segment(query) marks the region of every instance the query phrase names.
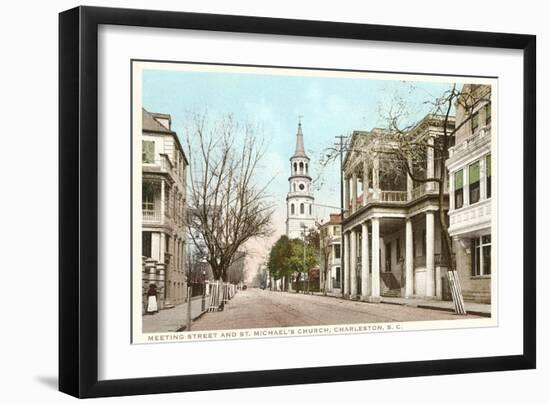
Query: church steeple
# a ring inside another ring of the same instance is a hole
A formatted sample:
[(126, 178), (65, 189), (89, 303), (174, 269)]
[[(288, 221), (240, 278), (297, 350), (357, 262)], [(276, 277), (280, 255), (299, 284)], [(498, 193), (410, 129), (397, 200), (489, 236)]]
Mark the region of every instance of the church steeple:
[(296, 144), (295, 151), (293, 157), (307, 157), (307, 156), (304, 149), (304, 142), (302, 128), (301, 122), (298, 123), (298, 128), (296, 136)]
[(296, 141), (294, 154), (290, 158), (290, 164), (289, 191), (287, 195), (287, 208), (286, 233), (289, 238), (300, 238), (302, 234), (304, 225), (307, 228), (313, 228), (315, 224), (315, 215), (313, 207), (314, 203), (314, 197), (311, 186), (311, 179), (309, 171), (310, 158), (305, 154), (304, 143), (304, 135), (302, 131), (301, 117), (300, 115), (296, 135)]

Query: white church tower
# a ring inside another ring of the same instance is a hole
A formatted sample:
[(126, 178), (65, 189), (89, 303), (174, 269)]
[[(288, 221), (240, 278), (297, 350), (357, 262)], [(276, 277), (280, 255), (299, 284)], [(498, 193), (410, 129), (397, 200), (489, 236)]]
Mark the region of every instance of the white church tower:
[(290, 159), (291, 173), (289, 180), (289, 191), (286, 198), (287, 202), (286, 234), (290, 239), (295, 238), (302, 238), (303, 226), (309, 229), (315, 227), (314, 205), (314, 197), (311, 188), (311, 178), (309, 174), (309, 165), (310, 159), (306, 154), (304, 148), (304, 142), (301, 122), (299, 122), (296, 137), (296, 145), (294, 153)]

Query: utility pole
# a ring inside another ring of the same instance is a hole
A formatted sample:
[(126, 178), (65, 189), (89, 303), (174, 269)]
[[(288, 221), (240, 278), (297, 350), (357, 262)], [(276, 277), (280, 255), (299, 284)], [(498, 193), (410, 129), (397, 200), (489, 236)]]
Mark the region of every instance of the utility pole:
[(344, 184), (343, 161), (343, 155), (344, 139), (347, 137), (341, 135), (336, 137), (340, 142), (335, 145), (339, 147), (340, 161), (340, 203), (341, 227), (341, 263), (340, 267), (341, 275), (341, 289), (342, 297), (345, 298), (345, 290), (344, 286), (345, 282), (345, 267), (346, 263), (344, 258), (345, 240), (343, 229), (344, 213)]

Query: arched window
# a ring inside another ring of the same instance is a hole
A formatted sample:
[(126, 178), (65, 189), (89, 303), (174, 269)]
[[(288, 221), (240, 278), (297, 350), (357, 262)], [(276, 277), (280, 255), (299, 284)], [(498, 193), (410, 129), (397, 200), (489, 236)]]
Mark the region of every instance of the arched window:
[(295, 163), (293, 164), (294, 168), (294, 172), (296, 175), (297, 171), (297, 163)]
[(303, 162), (300, 162), (299, 165), (300, 169), (300, 173), (303, 173), (304, 167), (304, 166)]
[(304, 205), (302, 202), (300, 205), (300, 214), (304, 214)]
[(312, 215), (312, 204), (310, 204), (309, 207), (309, 215)]
[(291, 205), (291, 215), (294, 215), (295, 213), (295, 208), (293, 202)]
[(308, 172), (308, 163), (306, 163), (305, 165), (306, 175)]

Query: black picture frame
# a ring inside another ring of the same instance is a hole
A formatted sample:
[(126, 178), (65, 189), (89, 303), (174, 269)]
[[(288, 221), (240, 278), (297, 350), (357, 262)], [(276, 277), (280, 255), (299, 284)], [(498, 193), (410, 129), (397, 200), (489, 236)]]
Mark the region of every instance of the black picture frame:
[[(144, 10), (78, 7), (59, 14), (59, 277), (59, 391), (78, 397), (97, 397), (314, 383), (525, 369), (533, 369), (536, 365), (536, 70), (536, 36), (530, 35), (418, 28), (317, 21)], [(350, 39), (377, 41), (518, 49), (523, 51), (524, 70), (523, 83), (523, 224), (523, 353), (519, 355), (474, 358), (273, 370), (98, 381), (98, 372), (98, 42), (98, 27), (102, 24), (132, 26)]]

